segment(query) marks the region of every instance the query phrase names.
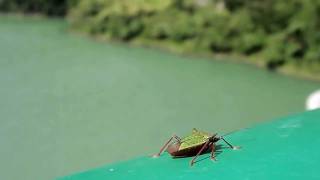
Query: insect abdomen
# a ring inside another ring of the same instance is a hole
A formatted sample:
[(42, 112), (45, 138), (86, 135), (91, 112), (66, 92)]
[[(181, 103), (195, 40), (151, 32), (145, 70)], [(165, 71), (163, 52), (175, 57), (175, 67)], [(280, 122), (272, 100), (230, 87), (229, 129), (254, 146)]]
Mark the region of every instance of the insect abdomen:
[[(186, 157), (195, 156), (200, 150), (204, 144), (201, 144), (187, 148), (180, 150), (179, 149), (179, 145), (177, 144), (171, 144), (173, 145), (169, 145), (167, 149), (168, 153), (172, 154), (170, 155), (176, 158), (182, 157)], [(204, 152), (208, 151), (206, 150), (204, 151), (202, 152)]]

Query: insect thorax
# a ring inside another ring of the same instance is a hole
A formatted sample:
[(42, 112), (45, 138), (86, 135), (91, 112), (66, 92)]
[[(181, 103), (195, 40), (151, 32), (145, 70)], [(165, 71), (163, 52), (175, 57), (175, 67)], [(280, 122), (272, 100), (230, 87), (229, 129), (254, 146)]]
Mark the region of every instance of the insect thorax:
[(206, 142), (211, 135), (209, 133), (198, 131), (195, 128), (192, 132), (192, 134), (181, 139), (181, 144), (179, 148), (179, 150), (181, 150), (196, 146), (202, 144)]

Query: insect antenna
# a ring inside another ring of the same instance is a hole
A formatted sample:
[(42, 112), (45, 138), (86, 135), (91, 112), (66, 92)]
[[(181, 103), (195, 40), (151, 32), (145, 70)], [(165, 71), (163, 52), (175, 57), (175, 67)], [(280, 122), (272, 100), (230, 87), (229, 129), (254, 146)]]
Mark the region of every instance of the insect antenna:
[(224, 137), (239, 131), (244, 129), (237, 129), (235, 130), (234, 130), (224, 134), (221, 136), (219, 137)]
[(229, 135), (232, 134), (238, 130), (234, 130), (234, 131), (229, 132), (222, 135), (219, 137), (224, 137)]

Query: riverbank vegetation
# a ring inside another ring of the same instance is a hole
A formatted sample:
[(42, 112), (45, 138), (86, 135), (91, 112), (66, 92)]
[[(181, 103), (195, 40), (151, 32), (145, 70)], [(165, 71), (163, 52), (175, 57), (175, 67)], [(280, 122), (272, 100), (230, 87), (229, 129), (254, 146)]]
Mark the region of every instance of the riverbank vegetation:
[(20, 13), (31, 14), (35, 13), (38, 14), (42, 14), (50, 16), (62, 16), (66, 15), (66, 14), (71, 7), (71, 5), (76, 4), (77, 0), (0, 0), (0, 11), (3, 12), (11, 12)]
[[(104, 39), (128, 42), (136, 44), (163, 47), (173, 51), (185, 53), (241, 56), (240, 61), (253, 64), (270, 69), (290, 74), (313, 79), (320, 79), (320, 1), (314, 0), (294, 0), (290, 1), (282, 0), (184, 0), (95, 0), (71, 0), (51, 1), (33, 0), (28, 2), (48, 2), (47, 6), (42, 7), (57, 6), (58, 13), (52, 14), (67, 14), (72, 29), (81, 32)], [(50, 8), (44, 8), (44, 12), (50, 15)], [(8, 0), (3, 0), (2, 4)], [(0, 6), (2, 10), (4, 5)]]

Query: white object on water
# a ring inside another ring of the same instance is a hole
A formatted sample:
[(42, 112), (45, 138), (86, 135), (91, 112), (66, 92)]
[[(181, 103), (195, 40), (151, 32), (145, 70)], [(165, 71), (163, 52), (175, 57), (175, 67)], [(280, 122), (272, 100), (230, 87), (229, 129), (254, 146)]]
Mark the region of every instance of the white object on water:
[(306, 108), (307, 110), (311, 110), (315, 109), (320, 108), (320, 90), (316, 91), (309, 95), (306, 102)]

